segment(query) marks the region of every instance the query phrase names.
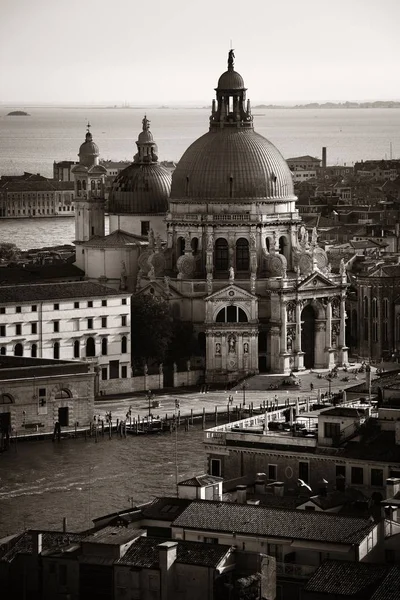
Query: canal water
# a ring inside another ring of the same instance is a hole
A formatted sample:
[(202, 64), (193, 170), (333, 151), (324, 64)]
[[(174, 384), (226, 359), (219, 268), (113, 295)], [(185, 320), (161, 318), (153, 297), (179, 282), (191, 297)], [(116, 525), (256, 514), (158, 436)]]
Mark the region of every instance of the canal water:
[[(94, 439), (72, 439), (54, 443), (50, 441), (23, 442), (0, 454), (0, 538), (26, 528), (58, 529), (62, 527), (63, 516), (67, 518), (68, 530), (72, 531), (90, 527), (92, 518), (150, 500), (159, 495), (175, 495), (175, 434), (168, 434), (121, 438), (115, 435), (111, 440), (104, 436), (96, 444)], [(206, 464), (202, 441), (204, 433), (198, 425), (186, 432), (181, 428), (178, 434), (178, 467), (180, 480), (205, 472)]]

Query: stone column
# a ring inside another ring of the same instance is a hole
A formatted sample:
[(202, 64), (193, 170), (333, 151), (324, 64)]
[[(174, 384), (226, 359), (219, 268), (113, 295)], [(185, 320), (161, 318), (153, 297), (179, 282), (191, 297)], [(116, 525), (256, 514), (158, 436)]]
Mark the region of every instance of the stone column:
[(286, 353), (287, 351), (287, 312), (286, 307), (287, 303), (286, 302), (282, 302), (281, 307), (281, 348), (280, 346), (281, 353)]
[(335, 362), (335, 353), (332, 347), (332, 298), (328, 298), (325, 311), (326, 313), (326, 333), (325, 337), (326, 353), (326, 367), (330, 369), (334, 368)]
[(304, 352), (302, 351), (301, 340), (302, 333), (301, 328), (301, 323), (302, 301), (297, 299), (296, 304), (296, 332), (295, 349), (296, 353), (295, 358), (295, 367), (297, 371), (305, 370), (304, 363)]
[(340, 361), (342, 366), (348, 365), (348, 349), (345, 344), (345, 335), (346, 321), (345, 298), (345, 293), (342, 294), (340, 301), (340, 330), (339, 339)]

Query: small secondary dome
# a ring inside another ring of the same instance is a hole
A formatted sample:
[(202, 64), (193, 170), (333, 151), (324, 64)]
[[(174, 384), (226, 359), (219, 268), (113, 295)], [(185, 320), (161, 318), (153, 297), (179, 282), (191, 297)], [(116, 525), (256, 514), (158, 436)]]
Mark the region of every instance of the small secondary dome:
[(135, 155), (132, 163), (117, 175), (112, 184), (109, 195), (108, 206), (109, 214), (165, 214), (168, 209), (168, 202), (171, 186), (171, 176), (170, 171), (158, 163), (157, 146), (150, 131), (150, 122), (145, 115), (142, 121), (142, 130), (138, 137), (137, 145), (138, 151)]
[(90, 166), (96, 162), (96, 159), (99, 155), (99, 149), (96, 143), (93, 142), (93, 138), (90, 129), (91, 125), (88, 122), (87, 128), (87, 132), (85, 137), (85, 141), (80, 147), (78, 155), (80, 164), (82, 164), (86, 166)]

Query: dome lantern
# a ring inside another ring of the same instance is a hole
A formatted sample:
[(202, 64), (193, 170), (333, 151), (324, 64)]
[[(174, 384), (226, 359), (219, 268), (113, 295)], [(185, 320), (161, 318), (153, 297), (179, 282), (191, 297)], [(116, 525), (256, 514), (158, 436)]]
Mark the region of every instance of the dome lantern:
[(158, 149), (156, 144), (154, 141), (153, 136), (150, 130), (150, 122), (145, 115), (142, 121), (142, 130), (139, 135), (136, 143), (138, 150), (134, 157), (134, 162), (140, 164), (149, 164), (158, 162), (158, 155), (157, 157)]
[(217, 100), (213, 100), (212, 109), (212, 113), (210, 117), (210, 130), (223, 127), (236, 127), (253, 128), (253, 119), (251, 115), (249, 100), (246, 102), (246, 90), (242, 76), (234, 70), (234, 51), (232, 48), (228, 54), (228, 70), (221, 75), (218, 81), (217, 89), (215, 89)]

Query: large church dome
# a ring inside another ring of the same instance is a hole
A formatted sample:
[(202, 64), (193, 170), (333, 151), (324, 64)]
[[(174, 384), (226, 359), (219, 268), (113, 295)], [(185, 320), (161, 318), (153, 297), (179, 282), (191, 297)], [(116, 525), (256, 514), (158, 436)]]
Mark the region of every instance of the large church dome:
[(217, 89), (217, 102), (213, 101), (209, 131), (193, 143), (182, 156), (172, 176), (171, 200), (177, 201), (218, 200), (239, 201), (259, 199), (261, 201), (295, 200), (292, 175), (287, 163), (276, 147), (268, 140), (254, 131), (250, 106), (250, 102), (246, 100), (246, 91), (242, 77), (233, 68), (234, 53), (230, 51), (228, 61), (228, 70), (220, 76)]
[(118, 174), (113, 183), (109, 192), (108, 209), (110, 214), (155, 214), (166, 213), (168, 209), (168, 202), (171, 186), (171, 174), (167, 169), (158, 163), (157, 148), (149, 128), (150, 123), (145, 116), (143, 122), (143, 129), (140, 133), (137, 142), (138, 151), (130, 165)]

